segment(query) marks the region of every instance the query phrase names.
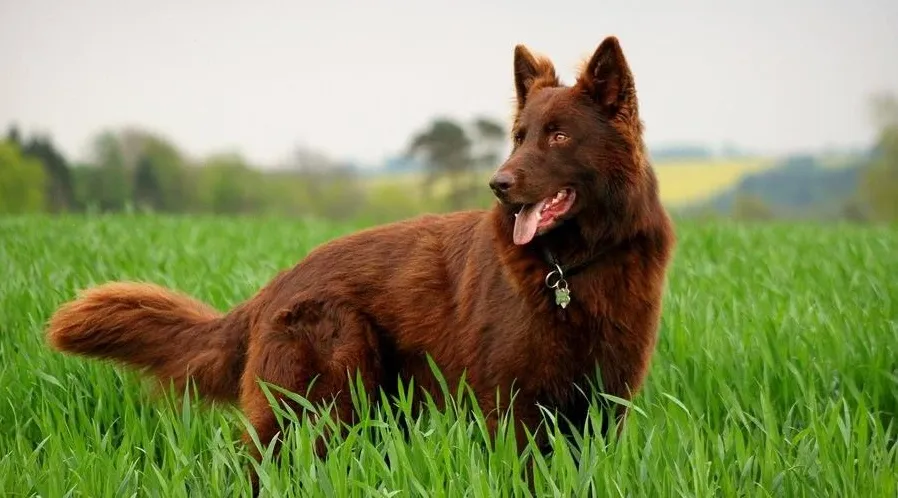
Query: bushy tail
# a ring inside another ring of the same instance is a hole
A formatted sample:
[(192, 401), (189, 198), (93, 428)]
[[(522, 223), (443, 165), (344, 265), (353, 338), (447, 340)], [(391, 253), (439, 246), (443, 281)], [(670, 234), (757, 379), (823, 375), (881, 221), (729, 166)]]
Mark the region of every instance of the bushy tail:
[(179, 389), (183, 390), (189, 378), (194, 383), (201, 396), (214, 400), (232, 402), (237, 400), (249, 329), (248, 320), (239, 308), (225, 315), (194, 299), (153, 284), (117, 282), (101, 285), (82, 292), (78, 298), (60, 307), (49, 321), (47, 336), (51, 346), (63, 352), (104, 359), (110, 359), (129, 366), (146, 369), (166, 385), (171, 381)]

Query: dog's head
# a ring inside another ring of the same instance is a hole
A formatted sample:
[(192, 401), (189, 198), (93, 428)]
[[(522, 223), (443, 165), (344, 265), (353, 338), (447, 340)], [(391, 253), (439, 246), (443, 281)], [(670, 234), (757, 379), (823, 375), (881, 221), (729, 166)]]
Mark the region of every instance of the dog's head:
[(517, 106), (513, 129), (513, 148), (508, 158), (490, 179), (489, 184), (508, 216), (515, 216), (513, 243), (520, 245), (529, 243), (534, 237), (548, 233), (563, 223), (578, 223), (578, 218), (603, 216), (620, 208), (614, 204), (620, 202), (642, 167), (642, 132), (633, 77), (616, 37), (608, 37), (598, 47), (581, 70), (573, 87), (560, 84), (551, 61), (532, 55), (522, 44), (514, 48), (514, 72)]

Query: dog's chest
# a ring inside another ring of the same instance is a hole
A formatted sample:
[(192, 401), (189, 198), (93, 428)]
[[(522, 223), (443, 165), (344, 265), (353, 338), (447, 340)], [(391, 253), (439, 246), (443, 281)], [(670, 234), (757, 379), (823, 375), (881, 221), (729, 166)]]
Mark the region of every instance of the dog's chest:
[(538, 366), (533, 380), (539, 391), (545, 391), (547, 395), (554, 397), (553, 393), (567, 390), (572, 382), (577, 382), (585, 375), (591, 375), (599, 360), (601, 331), (598, 326), (590, 321), (573, 320), (568, 316), (564, 316), (565, 319), (554, 317), (545, 328), (535, 331), (540, 335), (534, 335), (527, 353), (531, 365)]
[(485, 338), (480, 356), (482, 369), (493, 383), (503, 385), (512, 383), (533, 395), (555, 399), (564, 398), (574, 382), (579, 383), (584, 376), (593, 376), (600, 352), (600, 332), (598, 322), (585, 317), (574, 309), (559, 309), (553, 302), (551, 306), (534, 314), (532, 307), (516, 315), (513, 324), (505, 320)]

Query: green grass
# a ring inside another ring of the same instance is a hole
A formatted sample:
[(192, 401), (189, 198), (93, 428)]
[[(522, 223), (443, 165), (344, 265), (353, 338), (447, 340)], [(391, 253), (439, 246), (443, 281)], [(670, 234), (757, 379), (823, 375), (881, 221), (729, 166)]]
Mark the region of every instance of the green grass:
[[(650, 375), (621, 440), (610, 443), (591, 436), (569, 443), (557, 439), (554, 451), (544, 457), (528, 453), (519, 461), (509, 440), (501, 440), (489, 451), (482, 443), (481, 419), (467, 411), (425, 417), (414, 423), (407, 439), (396, 421), (408, 408), (407, 400), (370, 415), (323, 462), (313, 458), (308, 444), (324, 422), (305, 424), (290, 436), (283, 462), (264, 461), (261, 470), (269, 496), (513, 496), (527, 493), (523, 471), (535, 467), (534, 486), (538, 496), (895, 496), (898, 491), (898, 455), (895, 416), (898, 405), (898, 233), (894, 229), (771, 225), (683, 225), (666, 301), (660, 341)], [(174, 396), (154, 398), (134, 374), (102, 363), (67, 357), (48, 351), (42, 339), (43, 324), (55, 308), (85, 286), (113, 279), (143, 279), (169, 285), (225, 309), (250, 295), (280, 268), (290, 265), (315, 245), (359, 227), (270, 220), (262, 222), (212, 218), (15, 218), (0, 221), (0, 491), (11, 496), (239, 496), (248, 486), (244, 470), (250, 461), (238, 438), (245, 425), (236, 411), (225, 408), (203, 409), (199, 403)]]

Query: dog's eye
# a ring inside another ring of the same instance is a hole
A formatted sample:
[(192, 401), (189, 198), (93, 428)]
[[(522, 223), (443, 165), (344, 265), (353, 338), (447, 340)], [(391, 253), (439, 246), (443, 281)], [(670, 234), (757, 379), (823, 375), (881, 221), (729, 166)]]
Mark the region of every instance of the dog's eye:
[(568, 135), (562, 132), (554, 132), (551, 136), (550, 141), (553, 143), (562, 143), (568, 140), (569, 139)]
[(524, 137), (524, 133), (522, 131), (518, 131), (517, 133), (516, 131), (513, 137), (514, 143), (516, 145), (520, 145), (523, 141)]

